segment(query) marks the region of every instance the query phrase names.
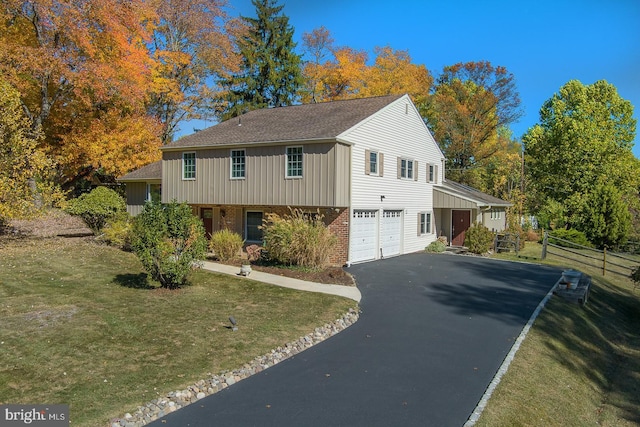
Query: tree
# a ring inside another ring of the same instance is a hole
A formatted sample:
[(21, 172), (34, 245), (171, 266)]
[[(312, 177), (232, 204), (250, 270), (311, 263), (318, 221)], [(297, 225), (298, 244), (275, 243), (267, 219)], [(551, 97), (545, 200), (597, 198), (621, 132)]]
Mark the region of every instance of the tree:
[(318, 94), (322, 92), (322, 82), (323, 72), (322, 65), (333, 50), (333, 45), (334, 41), (328, 29), (323, 26), (313, 29), (311, 33), (304, 33), (302, 37), (303, 43), (303, 49), (306, 55), (310, 56), (311, 60), (304, 61), (302, 73), (304, 80), (304, 87), (302, 95), (303, 102), (316, 102)]
[(156, 119), (146, 116), (145, 103), (151, 75), (152, 62), (144, 45), (149, 36), (147, 23), (154, 22), (155, 15), (150, 2), (109, 0), (97, 2), (78, 2), (71, 0), (2, 0), (0, 11), (0, 72), (20, 93), (21, 106), (31, 122), (32, 130), (41, 130), (44, 136), (39, 143), (41, 148), (58, 166), (58, 182), (68, 187), (74, 186), (79, 180), (90, 179), (95, 172), (116, 175), (151, 161), (159, 157)]
[(171, 142), (180, 122), (185, 120), (206, 118), (214, 110), (209, 101), (215, 95), (207, 80), (230, 70), (236, 71), (239, 59), (233, 50), (232, 42), (226, 25), (233, 26), (233, 21), (229, 21), (221, 6), (225, 4), (220, 0), (161, 0), (157, 9), (158, 21), (152, 33), (152, 38), (148, 44), (151, 55), (155, 62), (147, 110), (162, 123), (162, 133), (161, 138), (164, 145)]
[(422, 109), (422, 113), (427, 119), (427, 123), (443, 150), (447, 159), (447, 175), (454, 180), (473, 185), (469, 176), (471, 170), (481, 166), (482, 162), (497, 154), (501, 147), (498, 140), (498, 132), (517, 120), (521, 115), (519, 96), (515, 84), (515, 77), (502, 66), (495, 67), (487, 61), (460, 63), (445, 67), (435, 86), (429, 101)]
[(162, 287), (173, 289), (178, 288), (186, 283), (188, 273), (192, 270), (194, 262), (205, 259), (207, 243), (203, 226), (199, 218), (193, 215), (191, 208), (185, 203), (174, 202), (164, 205), (158, 202), (147, 202), (144, 207), (142, 213), (135, 218), (131, 241), (132, 248), (153, 279), (161, 283)]
[(631, 228), (631, 214), (619, 190), (609, 182), (599, 182), (592, 191), (585, 195), (581, 209), (577, 212), (574, 226), (585, 233), (588, 240), (599, 247), (612, 247), (625, 241)]
[[(592, 231), (585, 229), (600, 223), (601, 219), (609, 226), (626, 222), (617, 205), (607, 202), (611, 207), (594, 209), (587, 208), (586, 204), (598, 203), (598, 194), (606, 199), (619, 198), (628, 207), (637, 209), (640, 180), (640, 164), (631, 151), (635, 135), (636, 121), (633, 117), (633, 107), (630, 102), (620, 97), (615, 87), (604, 80), (598, 81), (591, 85), (584, 85), (575, 79), (566, 84), (543, 105), (540, 111), (540, 123), (531, 128), (523, 137), (530, 208), (534, 212), (540, 211), (553, 200), (565, 206), (566, 228), (576, 227), (588, 235)], [(599, 236), (592, 233), (591, 237), (603, 244), (610, 242), (611, 236)]]
[(278, 6), (275, 0), (251, 0), (256, 9), (257, 18), (243, 17), (241, 18), (246, 27), (245, 33), (238, 38), (237, 43), (242, 62), (239, 73), (233, 73), (227, 78), (223, 78), (220, 83), (226, 90), (223, 97), (224, 105), (220, 114), (223, 120), (240, 115), (247, 111), (264, 108), (291, 105), (298, 99), (298, 92), (302, 84), (301, 70), (301, 58), (294, 50), (296, 45), (293, 41), (294, 28), (289, 25), (289, 18), (281, 12), (284, 6)]
[(44, 188), (46, 184), (46, 173), (53, 165), (37, 147), (42, 136), (40, 132), (33, 130), (31, 122), (22, 110), (19, 93), (0, 76), (0, 225), (11, 219), (32, 216), (42, 207), (39, 202), (43, 196), (52, 195), (51, 191)]
[(305, 63), (303, 70), (306, 90), (301, 94), (303, 102), (328, 101), (406, 93), (410, 95), (416, 104), (423, 104), (428, 96), (433, 80), (425, 66), (413, 64), (408, 51), (394, 50), (390, 47), (374, 47), (375, 59), (373, 65), (367, 65), (368, 57), (366, 51), (358, 51), (348, 47), (334, 47), (330, 33), (323, 26), (303, 35), (303, 41), (306, 54), (313, 58)]

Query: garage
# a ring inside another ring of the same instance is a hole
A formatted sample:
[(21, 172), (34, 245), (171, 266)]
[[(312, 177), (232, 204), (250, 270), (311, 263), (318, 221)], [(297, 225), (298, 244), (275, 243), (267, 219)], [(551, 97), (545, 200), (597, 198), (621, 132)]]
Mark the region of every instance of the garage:
[(401, 254), (402, 217), (402, 210), (385, 210), (383, 212), (380, 224), (380, 236), (381, 256), (386, 257)]
[(351, 257), (350, 258), (352, 262), (371, 260), (375, 259), (377, 246), (377, 211), (373, 210), (354, 210), (352, 216), (350, 244)]

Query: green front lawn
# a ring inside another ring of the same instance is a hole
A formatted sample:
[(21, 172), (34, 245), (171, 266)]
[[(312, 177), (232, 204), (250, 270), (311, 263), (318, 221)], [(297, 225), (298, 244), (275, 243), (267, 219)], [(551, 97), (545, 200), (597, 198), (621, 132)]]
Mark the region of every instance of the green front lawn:
[[(148, 282), (140, 264), (134, 255), (88, 241), (51, 239), (0, 241), (0, 403), (23, 403), (70, 404), (72, 426), (105, 426), (111, 418), (119, 416), (170, 391), (184, 388), (211, 373), (234, 369), (278, 346), (312, 332), (314, 328), (336, 319), (355, 305), (353, 301), (317, 293), (305, 293), (205, 271), (195, 271), (191, 277), (192, 285), (176, 291), (159, 290), (156, 284)], [(230, 314), (237, 318), (239, 329), (236, 333), (228, 329)]]
[[(580, 270), (592, 276), (592, 290), (589, 301), (585, 307), (567, 303), (558, 297), (553, 297), (538, 318), (478, 422), (478, 426), (505, 426), (635, 426), (640, 425), (640, 323), (640, 291), (634, 290), (631, 280), (610, 273), (603, 278), (601, 269), (595, 266), (589, 267), (555, 256), (549, 256), (545, 263)], [(519, 259), (539, 262), (542, 246), (529, 242)], [(514, 258), (514, 255), (501, 254), (499, 258)]]

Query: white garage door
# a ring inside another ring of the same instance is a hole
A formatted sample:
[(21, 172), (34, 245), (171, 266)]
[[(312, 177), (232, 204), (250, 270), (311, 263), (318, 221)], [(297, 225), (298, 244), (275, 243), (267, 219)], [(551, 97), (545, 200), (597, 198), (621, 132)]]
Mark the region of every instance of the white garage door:
[(400, 254), (401, 244), (402, 218), (402, 211), (398, 210), (384, 210), (380, 226), (380, 238), (381, 242), (382, 256), (386, 257)]
[(377, 211), (361, 210), (354, 210), (352, 216), (350, 244), (351, 254), (351, 261), (355, 262), (375, 259), (376, 249)]

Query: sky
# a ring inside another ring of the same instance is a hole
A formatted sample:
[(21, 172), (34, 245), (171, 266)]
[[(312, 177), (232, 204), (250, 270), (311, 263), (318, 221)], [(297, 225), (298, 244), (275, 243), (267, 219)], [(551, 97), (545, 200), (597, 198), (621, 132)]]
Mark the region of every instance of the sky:
[[(445, 66), (461, 62), (488, 60), (494, 66), (503, 66), (514, 75), (524, 113), (519, 122), (510, 126), (517, 139), (539, 121), (540, 106), (569, 81), (576, 79), (586, 85), (604, 79), (616, 87), (620, 96), (634, 104), (636, 120), (640, 119), (640, 0), (394, 0), (281, 0), (277, 3), (285, 6), (283, 10), (295, 32), (294, 37), (301, 54), (302, 36), (323, 25), (329, 30), (337, 46), (344, 46), (367, 51), (372, 59), (375, 46), (389, 46), (396, 50), (408, 50), (414, 64), (423, 64), (436, 78)], [(255, 10), (250, 0), (228, 0), (230, 16), (255, 16)], [(178, 136), (192, 133), (195, 126), (191, 123), (184, 123)], [(640, 137), (636, 136), (633, 152), (640, 159)]]

